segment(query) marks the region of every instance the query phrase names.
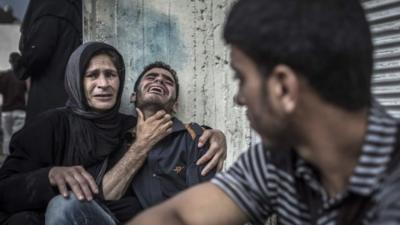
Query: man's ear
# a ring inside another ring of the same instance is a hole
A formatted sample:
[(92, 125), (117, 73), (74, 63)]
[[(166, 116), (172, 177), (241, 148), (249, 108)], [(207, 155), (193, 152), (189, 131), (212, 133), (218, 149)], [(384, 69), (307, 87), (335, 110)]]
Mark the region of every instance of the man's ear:
[(136, 92), (133, 92), (131, 95), (130, 99), (130, 103), (135, 103), (137, 99), (136, 98), (137, 94), (136, 96)]
[(179, 106), (178, 101), (177, 101), (173, 104), (172, 109), (172, 111), (175, 115), (177, 113)]
[(299, 79), (296, 72), (290, 67), (284, 64), (279, 64), (275, 66), (270, 76), (270, 88), (270, 93), (276, 97), (277, 102), (282, 111), (286, 113), (291, 113), (295, 108), (297, 104), (299, 96)]

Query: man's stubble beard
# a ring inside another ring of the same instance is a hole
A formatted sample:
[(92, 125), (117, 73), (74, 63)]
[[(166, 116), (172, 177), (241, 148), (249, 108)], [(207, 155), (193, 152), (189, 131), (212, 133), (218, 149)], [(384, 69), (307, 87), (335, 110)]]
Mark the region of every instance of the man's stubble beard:
[(137, 95), (136, 107), (142, 110), (146, 109), (152, 111), (156, 112), (160, 110), (164, 110), (168, 113), (172, 113), (173, 111), (173, 106), (175, 102), (175, 101), (171, 99), (166, 102), (162, 102), (160, 99), (160, 98), (153, 96), (149, 98), (145, 99), (141, 92), (138, 92)]

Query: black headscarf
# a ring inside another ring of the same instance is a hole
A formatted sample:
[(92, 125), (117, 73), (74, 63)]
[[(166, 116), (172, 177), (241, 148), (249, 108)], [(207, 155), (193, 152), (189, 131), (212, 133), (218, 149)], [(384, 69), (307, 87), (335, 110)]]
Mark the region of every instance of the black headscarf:
[[(123, 116), (118, 112), (121, 100), (125, 77), (125, 70), (122, 56), (115, 48), (107, 44), (99, 42), (88, 42), (77, 48), (71, 55), (66, 68), (65, 77), (65, 88), (69, 98), (66, 105), (71, 111), (69, 115), (69, 124), (71, 133), (69, 143), (69, 148), (66, 154), (65, 160), (67, 165), (90, 165), (100, 160), (105, 159), (108, 155), (119, 147), (121, 137), (123, 130), (122, 122)], [(118, 57), (119, 62), (116, 66), (119, 74), (120, 83), (115, 106), (111, 109), (105, 112), (98, 112), (94, 111), (88, 106), (83, 86), (83, 76), (92, 57), (104, 50), (115, 52)]]

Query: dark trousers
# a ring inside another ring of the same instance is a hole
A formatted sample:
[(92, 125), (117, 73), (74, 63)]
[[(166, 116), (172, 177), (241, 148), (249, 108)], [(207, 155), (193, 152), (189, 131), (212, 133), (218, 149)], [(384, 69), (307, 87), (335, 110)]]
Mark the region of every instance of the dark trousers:
[(10, 216), (4, 217), (4, 219), (1, 225), (43, 225), (45, 224), (44, 219), (44, 215), (36, 212), (30, 211), (24, 211), (12, 215)]

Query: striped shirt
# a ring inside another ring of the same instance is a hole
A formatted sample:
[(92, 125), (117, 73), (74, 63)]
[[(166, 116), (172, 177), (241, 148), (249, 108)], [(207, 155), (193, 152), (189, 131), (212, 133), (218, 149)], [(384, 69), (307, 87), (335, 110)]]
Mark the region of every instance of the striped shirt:
[[(314, 169), (292, 150), (284, 151), (270, 151), (259, 144), (254, 145), (246, 152), (242, 154), (232, 167), (228, 171), (219, 174), (211, 181), (226, 193), (246, 214), (252, 224), (264, 224), (268, 217), (273, 214), (277, 214), (277, 223), (290, 225), (305, 224), (311, 224), (311, 211), (305, 201), (304, 197), (299, 194), (299, 182), (307, 188), (311, 188), (319, 196), (321, 205), (318, 209), (317, 225), (334, 225), (339, 209), (350, 192), (363, 196), (373, 196), (378, 195), (380, 185), (382, 181), (381, 177), (384, 173), (391, 156), (396, 141), (397, 121), (386, 113), (378, 103), (374, 103), (369, 112), (367, 130), (358, 163), (351, 176), (347, 191), (334, 197), (330, 197), (319, 181)], [(362, 220), (365, 225), (372, 221), (375, 206), (373, 206)]]

